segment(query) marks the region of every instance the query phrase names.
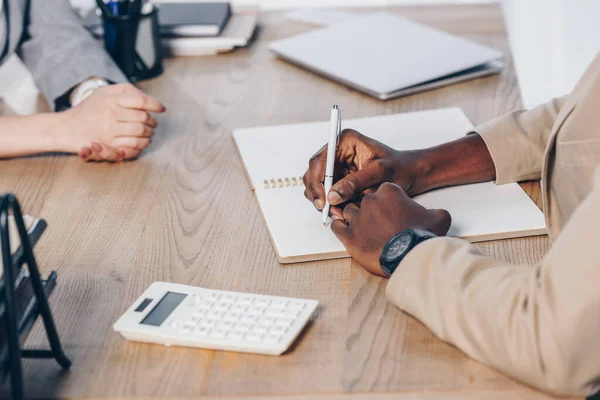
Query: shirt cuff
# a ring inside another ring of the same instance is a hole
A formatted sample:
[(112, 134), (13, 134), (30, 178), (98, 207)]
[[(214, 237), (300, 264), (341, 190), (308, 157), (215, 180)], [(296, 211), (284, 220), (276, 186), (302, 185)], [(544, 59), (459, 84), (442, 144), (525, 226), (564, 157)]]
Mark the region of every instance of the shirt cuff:
[(478, 133), (484, 141), (494, 163), (496, 174), (495, 184), (499, 185), (528, 180), (539, 180), (541, 176), (541, 169), (543, 152), (534, 146), (527, 136), (519, 127), (519, 117), (523, 112), (518, 110), (495, 119), (478, 126), (468, 134)]
[(399, 308), (416, 317), (422, 315), (422, 301), (420, 300), (423, 295), (419, 289), (426, 285), (436, 285), (435, 280), (431, 279), (429, 274), (437, 266), (431, 265), (434, 260), (432, 256), (449, 241), (456, 241), (465, 242), (461, 239), (446, 237), (436, 237), (425, 241), (419, 244), (408, 253), (398, 266), (390, 278), (386, 290), (386, 299)]

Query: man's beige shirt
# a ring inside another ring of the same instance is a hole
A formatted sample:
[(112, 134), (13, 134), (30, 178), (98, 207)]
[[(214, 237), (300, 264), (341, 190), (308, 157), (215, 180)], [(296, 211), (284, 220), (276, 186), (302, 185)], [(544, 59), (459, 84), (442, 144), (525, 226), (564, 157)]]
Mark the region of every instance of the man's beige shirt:
[(484, 138), (495, 164), (497, 184), (541, 179), (544, 211), (553, 246), (540, 265), (513, 265), (485, 256), (475, 247), (465, 241), (452, 238), (436, 238), (420, 244), (401, 263), (391, 278), (387, 288), (387, 298), (394, 304), (422, 321), (440, 338), (456, 346), (472, 357), (526, 383), (549, 392), (566, 395), (590, 395), (600, 390), (600, 233), (600, 163), (600, 54), (588, 69), (572, 93), (528, 111), (517, 111), (480, 126), (475, 130)]

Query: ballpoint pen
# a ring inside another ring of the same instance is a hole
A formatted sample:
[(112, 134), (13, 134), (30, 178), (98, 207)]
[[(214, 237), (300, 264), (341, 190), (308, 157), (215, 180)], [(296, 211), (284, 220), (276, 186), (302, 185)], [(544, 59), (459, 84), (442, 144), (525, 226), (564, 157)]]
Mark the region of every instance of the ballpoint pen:
[(324, 178), (325, 200), (325, 205), (322, 212), (322, 222), (324, 226), (328, 226), (332, 220), (329, 216), (330, 204), (327, 198), (333, 184), (334, 169), (336, 157), (336, 149), (341, 126), (341, 113), (337, 105), (334, 105), (331, 111), (330, 124), (330, 130), (326, 160), (326, 166)]

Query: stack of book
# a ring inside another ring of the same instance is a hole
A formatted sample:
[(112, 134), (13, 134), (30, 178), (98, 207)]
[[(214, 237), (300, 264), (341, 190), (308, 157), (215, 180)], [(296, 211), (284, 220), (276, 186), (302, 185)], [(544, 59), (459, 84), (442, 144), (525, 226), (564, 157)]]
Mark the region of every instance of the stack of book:
[[(256, 29), (258, 20), (258, 9), (253, 8), (237, 9), (233, 10), (229, 3), (189, 2), (176, 3), (172, 2), (154, 5), (147, 3), (145, 7), (158, 7), (163, 50), (163, 55), (167, 57), (182, 56), (211, 55), (230, 51), (237, 47), (245, 47), (251, 39)], [(85, 19), (85, 25), (96, 37), (103, 37), (103, 26), (99, 14), (96, 10), (91, 10)]]

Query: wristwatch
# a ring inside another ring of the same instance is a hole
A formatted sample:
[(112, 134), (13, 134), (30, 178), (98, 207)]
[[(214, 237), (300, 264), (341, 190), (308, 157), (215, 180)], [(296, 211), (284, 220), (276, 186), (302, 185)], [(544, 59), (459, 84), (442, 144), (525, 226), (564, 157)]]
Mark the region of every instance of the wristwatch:
[(436, 237), (436, 235), (428, 231), (416, 229), (407, 229), (397, 234), (390, 239), (384, 247), (380, 259), (380, 265), (383, 271), (388, 277), (392, 275), (396, 268), (409, 252), (420, 243), (428, 239)]

